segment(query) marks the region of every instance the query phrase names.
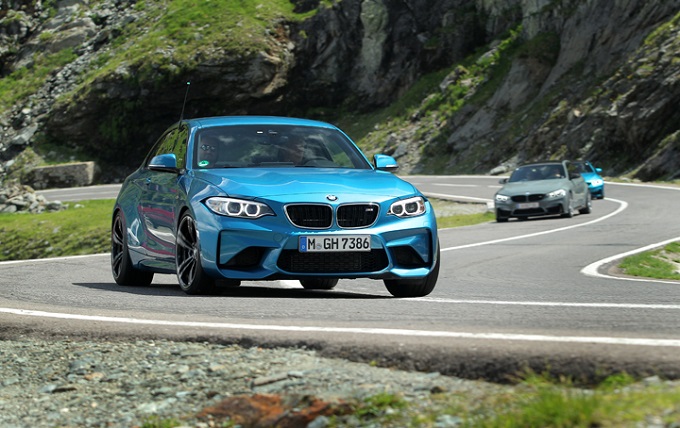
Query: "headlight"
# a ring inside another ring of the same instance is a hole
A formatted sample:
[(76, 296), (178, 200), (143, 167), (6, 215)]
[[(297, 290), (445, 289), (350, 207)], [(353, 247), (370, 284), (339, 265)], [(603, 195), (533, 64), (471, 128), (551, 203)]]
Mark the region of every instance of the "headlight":
[(257, 202), (223, 197), (212, 197), (205, 201), (206, 206), (212, 211), (217, 214), (226, 216), (244, 218), (249, 218), (253, 219), (268, 215), (274, 215), (274, 212), (265, 204)]
[(566, 192), (564, 189), (561, 189), (548, 193), (547, 197), (550, 198), (560, 198), (566, 196)]
[(424, 214), (426, 210), (425, 201), (422, 197), (415, 197), (395, 202), (391, 205), (388, 214), (395, 215), (398, 217), (409, 217), (416, 216)]
[(495, 195), (495, 200), (498, 202), (506, 202), (510, 200), (511, 198), (508, 196), (497, 194)]
[(595, 186), (599, 186), (603, 184), (603, 180), (599, 179), (596, 179), (591, 182), (591, 185)]

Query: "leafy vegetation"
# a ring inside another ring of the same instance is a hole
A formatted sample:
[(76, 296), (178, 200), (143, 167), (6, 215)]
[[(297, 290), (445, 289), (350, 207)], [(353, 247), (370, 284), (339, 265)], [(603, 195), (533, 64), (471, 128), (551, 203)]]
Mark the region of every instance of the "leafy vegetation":
[(164, 80), (195, 68), (196, 64), (218, 51), (226, 55), (238, 56), (270, 51), (269, 31), (277, 31), (276, 22), (283, 19), (290, 21), (301, 20), (313, 13), (301, 14), (294, 13), (294, 3), (284, 0), (274, 0), (266, 3), (209, 1), (175, 0), (160, 3), (148, 0), (139, 0), (136, 9), (144, 12), (145, 17), (126, 26), (114, 42), (115, 51), (102, 53), (97, 61), (100, 67), (91, 69), (90, 73), (83, 80), (80, 88), (87, 88), (99, 77), (124, 68), (136, 70), (126, 78), (136, 81), (154, 81), (160, 85)]
[(6, 110), (18, 101), (26, 98), (37, 91), (45, 82), (53, 70), (60, 68), (76, 59), (76, 55), (72, 49), (65, 49), (61, 51), (53, 54), (48, 54), (40, 53), (34, 54), (34, 59), (32, 65), (23, 67), (0, 79), (0, 111)]

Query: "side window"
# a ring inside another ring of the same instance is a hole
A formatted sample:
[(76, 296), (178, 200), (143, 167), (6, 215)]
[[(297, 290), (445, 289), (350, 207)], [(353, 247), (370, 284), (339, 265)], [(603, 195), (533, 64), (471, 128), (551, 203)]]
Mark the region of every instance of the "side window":
[(174, 129), (168, 132), (161, 138), (157, 144), (157, 146), (150, 157), (147, 162), (154, 156), (157, 156), (163, 154), (175, 154), (177, 161), (177, 167), (181, 169), (185, 168), (186, 160), (188, 130), (185, 126), (178, 129)]
[(567, 162), (567, 167), (568, 177), (570, 178), (572, 174), (580, 172), (576, 165), (569, 162), (568, 164)]

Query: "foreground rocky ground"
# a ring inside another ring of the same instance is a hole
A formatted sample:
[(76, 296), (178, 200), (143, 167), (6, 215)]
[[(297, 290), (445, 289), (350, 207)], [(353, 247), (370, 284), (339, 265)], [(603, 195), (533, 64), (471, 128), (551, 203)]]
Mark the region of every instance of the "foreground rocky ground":
[[(0, 340), (0, 427), (133, 427), (171, 419), (190, 427), (229, 426), (326, 427), (332, 422), (341, 426), (385, 426), (376, 422), (376, 416), (397, 412), (403, 402), (429, 412), (437, 408), (437, 396), (441, 393), (459, 394), (469, 400), (511, 391), (512, 387), (459, 379), (434, 373), (409, 372), (320, 357), (313, 350), (246, 348), (229, 345), (144, 340), (124, 341), (60, 339), (56, 340), (22, 337)], [(442, 411), (433, 423), (439, 427), (456, 426), (463, 421), (459, 415)], [(391, 394), (401, 399), (392, 403)]]

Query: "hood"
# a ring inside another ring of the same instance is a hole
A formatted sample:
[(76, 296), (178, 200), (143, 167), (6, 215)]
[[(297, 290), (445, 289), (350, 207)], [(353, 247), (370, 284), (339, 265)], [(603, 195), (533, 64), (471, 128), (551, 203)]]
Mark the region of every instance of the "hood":
[(532, 194), (544, 194), (563, 188), (568, 188), (568, 179), (551, 179), (547, 180), (526, 181), (511, 183), (506, 183), (498, 193), (508, 196), (511, 196), (529, 193)]
[(588, 173), (581, 173), (581, 175), (584, 179), (585, 180), (589, 182), (598, 179), (602, 179), (599, 175), (595, 173), (590, 172)]
[(392, 198), (409, 196), (418, 193), (415, 187), (409, 183), (388, 172), (378, 171), (367, 169), (363, 170), (328, 168), (231, 168), (233, 169), (194, 170), (194, 176), (198, 179), (205, 181), (223, 190), (227, 195), (257, 199), (259, 198), (296, 199), (296, 195), (304, 194), (309, 199), (315, 199), (313, 195), (320, 195), (324, 198), (328, 194), (351, 196), (367, 195), (388, 197)]

